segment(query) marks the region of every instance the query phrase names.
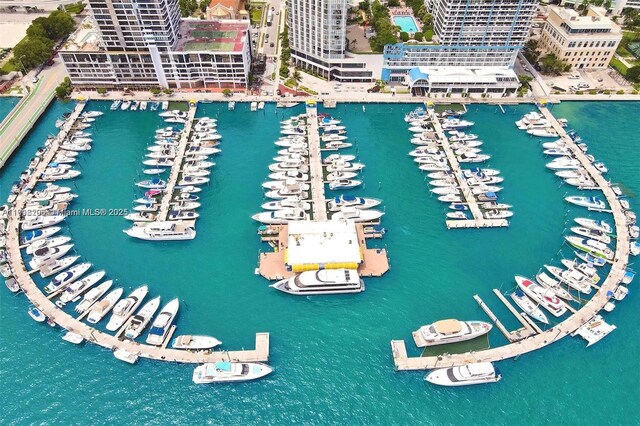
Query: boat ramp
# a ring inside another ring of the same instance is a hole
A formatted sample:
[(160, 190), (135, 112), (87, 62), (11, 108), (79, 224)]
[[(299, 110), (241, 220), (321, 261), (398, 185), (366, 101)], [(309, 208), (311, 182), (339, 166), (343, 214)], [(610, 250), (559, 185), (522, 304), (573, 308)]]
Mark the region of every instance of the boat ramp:
[[(593, 297), (577, 310), (573, 309), (572, 314), (563, 321), (543, 331), (539, 331), (526, 337), (501, 346), (484, 350), (459, 354), (447, 354), (424, 357), (408, 355), (405, 340), (391, 340), (391, 347), (395, 368), (402, 371), (413, 370), (423, 370), (456, 366), (480, 362), (493, 362), (513, 358), (545, 347), (569, 335), (588, 334), (584, 331), (587, 324), (598, 324), (598, 314), (605, 307), (614, 291), (621, 283), (626, 273), (629, 259), (630, 239), (628, 224), (624, 209), (609, 183), (585, 155), (545, 106), (540, 105), (539, 109), (569, 148), (573, 156), (579, 160), (582, 165), (603, 193), (611, 209), (617, 234), (615, 253), (609, 274)], [(498, 326), (508, 339), (514, 335)], [(490, 315), (496, 324), (497, 317)], [(508, 309), (515, 315), (514, 310)]]
[[(160, 346), (149, 345), (122, 338), (118, 335), (107, 334), (82, 322), (86, 314), (75, 318), (64, 311), (50, 300), (57, 295), (47, 297), (37, 286), (27, 271), (20, 250), (19, 238), (21, 214), (8, 214), (6, 249), (9, 255), (9, 263), (14, 277), (25, 295), (30, 301), (51, 323), (59, 326), (82, 339), (113, 351), (116, 356), (129, 362), (134, 362), (140, 357), (164, 361), (198, 364), (220, 361), (253, 362), (267, 362), (269, 358), (269, 333), (256, 333), (255, 348), (250, 350), (230, 351), (201, 351), (197, 352), (173, 349), (167, 349), (171, 336), (170, 332)], [(86, 103), (79, 103), (50, 145), (14, 202), (13, 209), (17, 212), (24, 210), (29, 196), (38, 182), (38, 178), (49, 165), (63, 142), (74, 128)], [(125, 329), (121, 328), (120, 333)]]

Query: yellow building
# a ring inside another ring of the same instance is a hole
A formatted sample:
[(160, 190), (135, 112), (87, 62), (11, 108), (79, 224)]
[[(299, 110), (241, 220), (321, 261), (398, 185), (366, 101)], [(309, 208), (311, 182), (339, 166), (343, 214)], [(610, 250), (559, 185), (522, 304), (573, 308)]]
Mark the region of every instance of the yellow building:
[(213, 20), (249, 20), (249, 13), (245, 9), (243, 0), (212, 0), (206, 10), (206, 19)]
[(622, 32), (619, 26), (605, 16), (607, 10), (597, 7), (589, 7), (587, 15), (582, 17), (576, 10), (556, 7), (550, 7), (550, 12), (543, 29), (540, 44), (543, 54), (554, 53), (558, 59), (566, 61), (575, 69), (603, 69), (607, 67), (622, 38)]

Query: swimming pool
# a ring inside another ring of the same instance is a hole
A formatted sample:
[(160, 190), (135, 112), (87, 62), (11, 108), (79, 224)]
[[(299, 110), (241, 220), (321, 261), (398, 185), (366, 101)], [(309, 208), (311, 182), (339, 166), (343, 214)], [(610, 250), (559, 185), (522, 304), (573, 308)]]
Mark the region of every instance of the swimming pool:
[(415, 19), (411, 16), (393, 16), (392, 19), (394, 24), (400, 27), (401, 31), (409, 33), (414, 33), (418, 32), (418, 28)]

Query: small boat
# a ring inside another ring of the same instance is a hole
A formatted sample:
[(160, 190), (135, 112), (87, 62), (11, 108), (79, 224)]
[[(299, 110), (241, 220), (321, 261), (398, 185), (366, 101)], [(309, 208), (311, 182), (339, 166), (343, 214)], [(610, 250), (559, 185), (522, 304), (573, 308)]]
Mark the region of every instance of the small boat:
[(229, 111), (233, 111), (235, 109), (236, 103), (235, 101), (230, 101), (228, 104), (228, 109)]
[(574, 221), (583, 227), (593, 230), (599, 231), (603, 233), (610, 234), (614, 231), (610, 224), (603, 220), (597, 220), (586, 218), (575, 218)]
[(254, 101), (255, 102), (251, 102), (250, 106), (250, 110), (253, 112), (257, 111), (258, 103)]
[(31, 306), (28, 311), (28, 313), (31, 318), (37, 322), (44, 322), (47, 318), (40, 310), (33, 306)]
[(46, 278), (50, 276), (58, 273), (69, 267), (79, 259), (79, 256), (68, 256), (60, 259), (57, 259), (40, 267), (39, 273), (42, 278)]
[(113, 283), (113, 280), (108, 280), (93, 288), (89, 290), (75, 308), (75, 312), (82, 313), (86, 311), (101, 297), (110, 289)]
[(26, 247), (25, 252), (30, 255), (34, 255), (35, 252), (40, 249), (57, 247), (65, 244), (71, 241), (71, 238), (66, 236), (58, 236), (60, 237), (55, 237), (43, 239), (35, 242)]
[(529, 279), (521, 276), (515, 276), (515, 279), (518, 286), (523, 292), (533, 300), (538, 303), (553, 315), (556, 317), (563, 315), (567, 309), (566, 305), (559, 299), (553, 291), (547, 288), (543, 287)]
[(597, 210), (602, 210), (606, 208), (606, 204), (601, 200), (597, 197), (575, 196), (568, 196), (564, 199), (570, 203), (579, 206)]
[(463, 220), (468, 219), (467, 215), (462, 211), (458, 211), (454, 212), (450, 212), (446, 213), (446, 217), (450, 219), (454, 219)]
[(160, 206), (156, 203), (150, 203), (148, 204), (143, 204), (133, 207), (133, 210), (137, 212), (156, 212)]
[(594, 267), (585, 263), (581, 263), (574, 259), (575, 260), (562, 259), (561, 262), (568, 270), (574, 270), (579, 272), (595, 284), (596, 284), (600, 281), (600, 277), (597, 272), (598, 272)]
[(170, 205), (172, 208), (180, 210), (194, 210), (200, 207), (201, 204), (197, 202), (185, 200), (181, 200), (176, 202), (171, 202)]
[(175, 338), (172, 343), (172, 347), (175, 349), (192, 350), (207, 350), (215, 347), (223, 343), (214, 337), (198, 335), (182, 335)]
[(614, 252), (605, 244), (599, 241), (594, 240), (590, 239), (586, 239), (573, 236), (565, 236), (565, 239), (569, 244), (578, 249), (589, 253), (593, 255), (607, 260), (612, 261), (614, 257)]
[(479, 204), (479, 207), (486, 210), (507, 210), (512, 208), (512, 205), (507, 204), (503, 203), (498, 203), (494, 201), (492, 202), (484, 202)]
[(169, 104), (169, 102), (168, 101), (165, 101), (161, 102), (161, 110), (163, 111), (167, 111)]
[(594, 256), (589, 253), (580, 251), (574, 251), (574, 254), (579, 258), (588, 264), (598, 267), (602, 267), (607, 263), (604, 259), (597, 257)]
[(463, 163), (476, 163), (483, 162), (491, 158), (490, 157), (490, 156), (486, 154), (467, 153), (465, 152), (458, 156), (458, 162)]
[(304, 201), (297, 197), (291, 197), (275, 201), (267, 202), (262, 204), (261, 208), (265, 210), (282, 210), (288, 208), (294, 208), (301, 209), (308, 212), (311, 208), (311, 203)]
[(114, 349), (113, 354), (115, 358), (127, 363), (131, 364), (135, 364), (137, 361), (139, 357), (137, 354), (130, 352), (127, 350), (123, 348), (119, 348), (115, 350)]
[(148, 104), (148, 102), (146, 101), (141, 101), (139, 105), (139, 109), (142, 111), (146, 111)]
[(535, 128), (527, 130), (527, 133), (531, 135), (536, 137), (551, 138), (557, 138), (558, 134), (553, 128), (549, 127), (544, 127), (546, 128)]
[(105, 276), (105, 271), (98, 271), (93, 273), (82, 279), (78, 280), (67, 286), (65, 290), (60, 297), (59, 302), (62, 307), (66, 303), (76, 300), (83, 293), (93, 286)]
[(75, 344), (81, 344), (84, 340), (84, 338), (79, 334), (69, 331), (63, 335), (62, 339), (68, 342)]
[(120, 107), (120, 109), (124, 111), (124, 110), (128, 110), (132, 104), (132, 102), (128, 100), (124, 100), (126, 101), (123, 101)]
[(138, 337), (144, 330), (159, 307), (160, 303), (160, 296), (159, 296), (147, 302), (135, 315), (134, 314), (128, 322), (124, 332), (125, 337), (132, 340)]
[(136, 186), (143, 188), (152, 189), (162, 189), (166, 188), (166, 181), (163, 180), (158, 178), (154, 178), (152, 179), (139, 182), (136, 183)]
[(122, 102), (121, 100), (116, 100), (111, 104), (110, 109), (112, 111), (113, 111), (117, 110), (120, 106)]
[(153, 101), (155, 102), (151, 102), (149, 107), (151, 111), (157, 111), (161, 103)]
[(138, 212), (134, 213), (130, 213), (124, 216), (124, 219), (136, 222), (149, 222), (154, 221), (156, 217), (157, 216), (152, 213), (148, 212)]
[(333, 180), (329, 182), (329, 187), (331, 190), (346, 189), (354, 188), (362, 184), (362, 180), (348, 179), (341, 179), (337, 180)]
[(284, 208), (280, 210), (264, 212), (253, 215), (252, 219), (265, 224), (285, 224), (290, 221), (303, 220), (307, 220), (308, 216), (303, 209), (299, 208)]
[(510, 296), (517, 305), (528, 315), (532, 318), (537, 320), (545, 324), (549, 323), (548, 319), (541, 309), (526, 296), (520, 289), (516, 289), (515, 292), (511, 293)]
[(181, 210), (170, 210), (168, 216), (168, 220), (174, 221), (179, 220), (192, 220), (196, 219), (200, 216), (197, 212)]
[(457, 386), (463, 386), (498, 382), (502, 377), (499, 369), (495, 368), (491, 362), (479, 362), (460, 366), (445, 368), (435, 369), (425, 376), (425, 380), (436, 385), (452, 387)]
[(76, 265), (66, 271), (62, 272), (57, 275), (44, 287), (44, 291), (49, 294), (53, 292), (64, 288), (78, 279), (92, 266), (91, 263), (82, 263), (77, 265)]
[(600, 172), (603, 173), (607, 173), (608, 171), (608, 169), (603, 162), (596, 162), (592, 165)]
[(377, 220), (385, 214), (381, 211), (370, 209), (372, 210), (359, 209), (353, 206), (344, 206), (338, 211), (333, 213), (330, 219), (334, 221), (341, 220), (352, 220), (355, 222), (368, 222)]
[(478, 321), (461, 321), (454, 319), (447, 319), (423, 326), (412, 333), (415, 342), (418, 347), (422, 347), (439, 345), (469, 340), (486, 334), (492, 329), (492, 325), (486, 322)]
[(57, 224), (61, 222), (65, 219), (65, 215), (54, 215), (52, 216), (38, 216), (32, 220), (26, 221), (21, 224), (21, 230), (24, 231), (34, 230), (49, 227)]
[(367, 209), (378, 206), (381, 202), (380, 200), (371, 198), (357, 197), (350, 195), (341, 195), (334, 198), (328, 202), (328, 207), (329, 211), (339, 211), (343, 207), (347, 206), (354, 207), (360, 209)]
[(89, 313), (87, 316), (87, 322), (94, 324), (98, 323), (113, 307), (121, 296), (123, 292), (123, 288), (116, 288), (109, 293), (101, 300), (91, 306)]
[(512, 212), (508, 210), (488, 210), (482, 213), (486, 219), (505, 219), (510, 217), (513, 216), (513, 212)]
[(160, 346), (163, 343), (177, 314), (179, 306), (179, 300), (175, 298), (165, 305), (153, 322), (146, 340), (147, 344)]
[(563, 157), (559, 157), (554, 160), (546, 164), (546, 167), (552, 170), (576, 170), (582, 168), (580, 161), (572, 158)]
[(322, 270), (306, 271), (302, 272), (292, 277), (278, 281), (270, 286), (278, 290), (289, 294), (305, 296), (310, 295), (336, 294), (357, 293), (365, 290), (365, 284), (360, 278), (356, 270), (348, 269), (320, 269)]
[(195, 383), (200, 384), (230, 382), (239, 382), (253, 380), (261, 378), (271, 373), (273, 369), (265, 364), (257, 363), (225, 362), (215, 362), (201, 365), (195, 368), (192, 379)]
[(560, 281), (564, 283), (570, 287), (584, 294), (590, 294), (592, 290), (591, 287), (592, 282), (581, 273), (579, 271), (571, 270), (562, 270), (561, 268), (549, 265), (544, 265), (546, 269)]
[(5, 280), (5, 284), (9, 290), (13, 293), (19, 292), (20, 288), (20, 287), (16, 279), (12, 277), (7, 277)]
[(119, 329), (138, 307), (146, 296), (148, 292), (148, 287), (145, 285), (136, 289), (127, 297), (117, 302), (113, 308), (113, 313), (106, 327), (107, 331), (115, 331)]
[(577, 235), (590, 239), (596, 240), (605, 244), (609, 244), (612, 238), (605, 233), (599, 230), (590, 229), (585, 227), (571, 227), (570, 230)]
[(178, 181), (177, 185), (181, 186), (202, 185), (209, 182), (210, 179), (206, 177), (196, 176), (192, 176), (184, 174), (183, 174), (182, 178)]

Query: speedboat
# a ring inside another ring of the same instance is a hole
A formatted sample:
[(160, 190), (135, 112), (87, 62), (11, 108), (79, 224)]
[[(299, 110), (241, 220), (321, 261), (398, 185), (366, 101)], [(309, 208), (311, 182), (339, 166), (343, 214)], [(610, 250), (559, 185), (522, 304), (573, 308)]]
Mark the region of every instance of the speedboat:
[(377, 210), (369, 210), (359, 209), (355, 207), (351, 206), (342, 206), (339, 212), (334, 212), (331, 217), (331, 220), (352, 220), (355, 222), (366, 222), (378, 220), (385, 213)]
[(603, 220), (598, 220), (586, 218), (575, 218), (574, 221), (583, 227), (594, 230), (609, 234), (613, 232), (613, 228), (610, 224)]
[(586, 239), (573, 236), (565, 236), (565, 238), (569, 244), (578, 249), (589, 253), (593, 255), (607, 260), (612, 261), (614, 257), (614, 252), (605, 244), (599, 241), (594, 240), (590, 239)]
[(74, 244), (65, 244), (60, 246), (54, 247), (44, 247), (36, 250), (33, 254), (33, 258), (29, 261), (29, 265), (31, 269), (36, 270), (47, 264), (53, 260), (57, 259), (65, 255), (73, 248)]
[(568, 196), (564, 198), (569, 203), (584, 207), (591, 209), (601, 210), (606, 208), (606, 204), (603, 201), (596, 197), (574, 196)]
[(34, 306), (31, 306), (28, 311), (28, 313), (31, 318), (37, 322), (44, 322), (47, 318), (41, 311)]
[(181, 240), (189, 240), (195, 238), (196, 234), (196, 230), (186, 222), (178, 221), (159, 221), (156, 222), (136, 224), (131, 228), (124, 230), (123, 232), (132, 237), (145, 240), (158, 241)]
[(601, 231), (578, 226), (576, 227), (571, 227), (570, 230), (574, 233), (580, 236), (602, 242), (602, 243), (607, 244), (611, 243), (611, 238), (605, 233)]
[(409, 152), (409, 155), (413, 157), (421, 157), (426, 155), (430, 155), (441, 154), (442, 151), (436, 147), (427, 147), (423, 146), (413, 150)]
[(288, 198), (292, 196), (295, 196), (301, 199), (307, 199), (309, 194), (305, 191), (302, 190), (299, 186), (295, 185), (296, 186), (289, 186), (276, 190), (269, 191), (265, 193), (265, 197), (277, 200), (279, 199)]
[(214, 337), (198, 335), (182, 335), (175, 338), (172, 343), (172, 347), (175, 349), (192, 350), (207, 350), (215, 347), (223, 343)]
[(539, 272), (536, 276), (536, 281), (542, 286), (550, 289), (559, 297), (565, 300), (571, 301), (575, 300), (571, 295), (566, 289), (562, 287), (558, 281), (552, 278), (545, 272)]
[(156, 212), (158, 209), (159, 205), (156, 203), (150, 203), (146, 204), (141, 204), (134, 207), (133, 208), (134, 211), (139, 212)]
[(179, 300), (175, 298), (165, 305), (153, 322), (146, 340), (147, 344), (160, 346), (163, 343), (177, 314), (179, 306)]
[(193, 378), (194, 383), (201, 384), (227, 382), (237, 382), (253, 380), (261, 378), (271, 373), (273, 369), (265, 364), (257, 363), (225, 362), (217, 362), (200, 365), (194, 369)]
[(181, 201), (171, 202), (170, 205), (173, 209), (182, 210), (195, 210), (195, 209), (200, 207), (200, 203), (192, 201), (184, 200), (179, 200)]
[(304, 271), (294, 276), (280, 281), (270, 286), (285, 293), (304, 296), (309, 295), (334, 294), (357, 293), (365, 290), (364, 282), (360, 279), (356, 270), (350, 269), (320, 269), (322, 270)]
[(458, 162), (463, 163), (477, 163), (485, 161), (491, 158), (490, 157), (490, 156), (486, 154), (466, 153), (466, 152), (458, 156)]
[(174, 165), (174, 161), (170, 159), (164, 158), (159, 158), (157, 159), (152, 159), (144, 160), (143, 163), (144, 165), (156, 167), (171, 167)]
[(59, 259), (53, 260), (41, 266), (39, 270), (39, 273), (42, 278), (46, 278), (50, 276), (58, 273), (62, 271), (67, 268), (78, 260), (80, 256), (68, 256)]
[(62, 272), (57, 275), (43, 288), (46, 293), (51, 293), (58, 290), (63, 289), (67, 286), (75, 281), (81, 277), (92, 265), (91, 263), (83, 263), (76, 265), (66, 271)]
[(61, 222), (65, 219), (65, 215), (54, 215), (52, 216), (38, 216), (32, 220), (26, 221), (21, 224), (21, 231), (27, 231), (45, 228), (55, 225)]
[(94, 324), (98, 323), (113, 307), (121, 296), (123, 292), (123, 288), (117, 288), (108, 293), (103, 299), (91, 306), (90, 310), (87, 316), (87, 322)]
[(587, 278), (593, 283), (597, 283), (600, 281), (600, 277), (594, 267), (585, 263), (582, 263), (575, 260), (562, 259), (561, 262), (568, 270), (572, 271), (574, 270), (579, 272)]
[(335, 161), (325, 167), (328, 173), (339, 171), (346, 172), (353, 172), (361, 170), (366, 166), (361, 163), (353, 163), (341, 161)]
[(309, 184), (301, 181), (293, 180), (287, 180), (283, 181), (279, 180), (273, 181), (267, 181), (262, 183), (261, 186), (266, 189), (271, 190), (278, 190), (284, 188), (288, 186), (294, 188), (292, 187), (297, 187), (304, 191), (309, 190)]
[(470, 141), (478, 139), (478, 135), (474, 134), (468, 134), (464, 132), (456, 131), (450, 131), (449, 134), (450, 134), (449, 141), (453, 142), (457, 142)]
[(124, 216), (125, 219), (128, 220), (136, 222), (150, 222), (154, 221), (156, 217), (157, 216), (152, 213), (146, 212), (138, 212), (134, 213), (130, 213)]
[(358, 176), (358, 174), (354, 172), (350, 172), (336, 171), (338, 172), (334, 172), (327, 174), (326, 179), (328, 182), (335, 181), (346, 179), (352, 179)]
[(338, 141), (329, 141), (331, 142), (326, 142), (324, 146), (324, 149), (329, 150), (337, 150), (351, 147), (354, 146), (350, 143)]
[(166, 188), (166, 181), (163, 180), (158, 178), (154, 178), (154, 179), (147, 180), (135, 183), (137, 184), (135, 185), (142, 188), (153, 189), (162, 189)]
[(486, 322), (478, 321), (461, 321), (454, 319), (447, 319), (423, 326), (412, 333), (415, 342), (418, 347), (434, 346), (439, 345), (469, 340), (486, 334), (492, 329), (492, 325)]
[(455, 118), (449, 118), (451, 119), (446, 119), (442, 121), (441, 125), (443, 130), (461, 129), (473, 126), (475, 123), (471, 121)]
[(311, 204), (296, 197), (292, 197), (290, 198), (285, 198), (281, 200), (274, 201), (263, 203), (261, 207), (265, 210), (282, 210), (288, 208), (297, 208), (302, 210), (307, 211), (311, 209)]
[(132, 101), (132, 103), (130, 107), (130, 111), (137, 111), (139, 106), (139, 102), (137, 101)]
[(456, 211), (454, 212), (450, 212), (446, 213), (446, 217), (450, 219), (455, 219), (464, 220), (469, 219), (464, 211)]
[(564, 157), (557, 157), (556, 159), (546, 164), (546, 167), (553, 170), (573, 170), (582, 168), (580, 161), (576, 159)]
[(269, 179), (285, 181), (291, 179), (297, 181), (305, 182), (309, 180), (309, 176), (307, 173), (303, 173), (295, 170), (290, 170), (283, 172), (275, 172), (268, 175)]
[(111, 104), (110, 109), (112, 111), (113, 111), (117, 110), (120, 106), (122, 102), (121, 100), (116, 100)]
[(435, 369), (425, 376), (425, 380), (433, 384), (450, 387), (459, 386), (463, 386), (481, 384), (498, 382), (501, 378), (500, 371), (489, 362), (478, 362), (454, 367)]
[(7, 287), (12, 293), (16, 293), (20, 290), (20, 286), (15, 278), (11, 277), (7, 277), (5, 280), (5, 283)]
[(584, 294), (589, 294), (592, 292), (591, 285), (591, 281), (585, 277), (582, 273), (574, 270), (564, 270), (558, 267), (553, 266), (549, 265), (544, 265), (546, 269), (560, 281), (564, 283), (570, 287)]
[(36, 251), (40, 249), (57, 247), (65, 244), (71, 241), (71, 238), (66, 236), (59, 236), (57, 237), (47, 238), (35, 242), (26, 247), (25, 252), (30, 255), (33, 255)]
[(129, 320), (124, 332), (125, 337), (132, 340), (138, 337), (144, 330), (159, 307), (160, 303), (160, 295), (148, 302)]
[(332, 190), (343, 189), (347, 189), (354, 188), (362, 184), (362, 180), (348, 179), (339, 179), (337, 180), (331, 180), (329, 183), (329, 188)]
[(106, 271), (98, 271), (91, 274), (80, 280), (78, 280), (67, 286), (65, 290), (62, 294), (59, 301), (63, 305), (68, 302), (75, 301), (83, 293), (93, 286), (104, 277)]
[(206, 177), (198, 176), (192, 176), (185, 173), (182, 177), (178, 182), (177, 185), (181, 186), (202, 185), (209, 182), (210, 179)]
[(566, 305), (561, 301), (553, 291), (547, 288), (543, 287), (529, 279), (521, 276), (515, 276), (515, 280), (522, 291), (533, 300), (537, 302), (554, 316), (558, 317), (564, 314), (567, 309)]
[(574, 251), (574, 253), (577, 257), (578, 258), (589, 264), (597, 267), (601, 267), (605, 265), (607, 263), (604, 259), (597, 257), (594, 256), (589, 253), (580, 251)]
[(138, 307), (146, 296), (148, 292), (148, 287), (145, 285), (136, 289), (127, 297), (117, 302), (113, 308), (113, 313), (106, 327), (107, 331), (116, 331), (122, 326)]
[(264, 212), (253, 215), (252, 219), (265, 224), (285, 224), (290, 221), (303, 220), (307, 220), (308, 217), (304, 210), (300, 208), (284, 208), (280, 210)]
[(200, 216), (197, 212), (181, 210), (179, 209), (177, 210), (171, 210), (168, 215), (168, 219), (171, 220), (192, 220), (196, 219)]
[(558, 134), (553, 128), (549, 127), (544, 127), (542, 128), (535, 128), (527, 130), (527, 133), (533, 136), (539, 137), (550, 138), (557, 138)]
[(349, 206), (354, 207), (360, 209), (368, 209), (379, 205), (381, 201), (377, 199), (369, 198), (357, 197), (349, 195), (341, 195), (334, 198), (328, 202), (328, 209), (333, 212), (338, 211), (345, 206)]
[(549, 323), (548, 319), (541, 309), (526, 296), (520, 289), (516, 289), (510, 296), (517, 305), (528, 315), (532, 318), (537, 320), (545, 324)]
[(503, 203), (498, 203), (494, 201), (490, 202), (484, 202), (479, 204), (479, 207), (486, 210), (507, 210), (512, 208), (512, 205), (507, 204)]
[(512, 212), (508, 210), (499, 210), (491, 209), (493, 210), (488, 210), (482, 213), (486, 219), (505, 219), (510, 217), (513, 216), (513, 212)]
[(86, 311), (101, 297), (109, 290), (113, 283), (113, 280), (108, 280), (93, 288), (89, 290), (75, 308), (75, 312), (82, 313)]

